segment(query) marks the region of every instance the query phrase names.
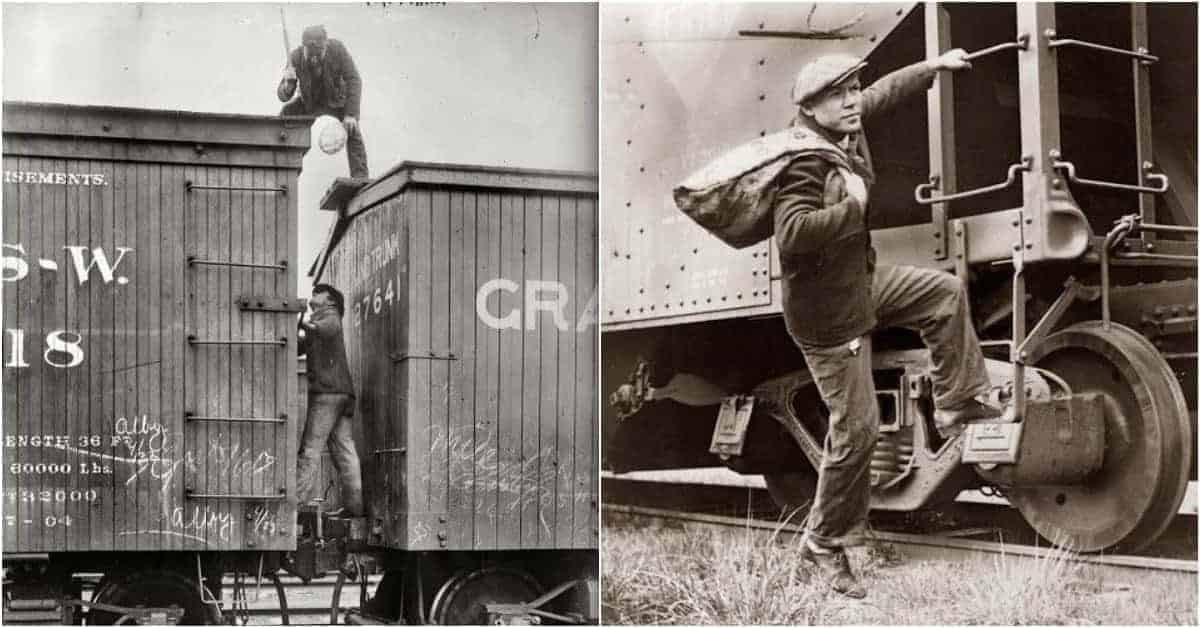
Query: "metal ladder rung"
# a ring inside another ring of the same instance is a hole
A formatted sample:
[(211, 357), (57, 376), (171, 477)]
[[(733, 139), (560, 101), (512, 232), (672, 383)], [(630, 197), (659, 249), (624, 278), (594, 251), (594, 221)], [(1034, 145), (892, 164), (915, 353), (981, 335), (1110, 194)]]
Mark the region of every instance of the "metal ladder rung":
[(278, 494), (217, 494), (197, 493), (190, 489), (185, 489), (185, 497), (188, 499), (217, 499), (240, 500), (253, 500), (276, 501), (287, 499), (286, 489), (280, 488)]
[(287, 422), (287, 415), (283, 414), (278, 417), (233, 417), (201, 416), (188, 412), (184, 414), (185, 421), (194, 422), (221, 422), (244, 423), (273, 423), (278, 424)]
[(200, 265), (244, 268), (275, 270), (278, 271), (286, 271), (288, 266), (286, 260), (282, 260), (276, 264), (263, 264), (222, 260), (217, 260), (201, 259), (194, 256), (188, 256), (187, 260), (188, 266), (202, 266)]
[(286, 346), (288, 342), (286, 337), (274, 340), (242, 340), (220, 339), (200, 339), (195, 336), (189, 335), (187, 339), (189, 345), (220, 345), (235, 346), (239, 345), (250, 346)]

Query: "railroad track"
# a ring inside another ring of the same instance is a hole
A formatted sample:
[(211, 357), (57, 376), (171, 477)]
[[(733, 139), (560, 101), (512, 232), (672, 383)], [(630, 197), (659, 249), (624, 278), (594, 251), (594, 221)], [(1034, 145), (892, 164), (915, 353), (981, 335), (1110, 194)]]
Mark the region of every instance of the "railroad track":
[[(909, 559), (949, 559), (962, 558), (967, 555), (992, 554), (1033, 558), (1057, 557), (1062, 555), (1062, 549), (1000, 542), (975, 540), (946, 535), (924, 535), (883, 531), (873, 531), (874, 540), (900, 546)], [(602, 511), (607, 514), (622, 514), (710, 525), (776, 532), (801, 533), (803, 528), (795, 524), (744, 517), (705, 514), (651, 507), (604, 503)], [(1179, 574), (1180, 578), (1195, 580), (1197, 571), (1197, 560), (1140, 556), (1089, 554), (1067, 554), (1066, 560), (1097, 565), (1116, 571), (1138, 571), (1151, 570)]]

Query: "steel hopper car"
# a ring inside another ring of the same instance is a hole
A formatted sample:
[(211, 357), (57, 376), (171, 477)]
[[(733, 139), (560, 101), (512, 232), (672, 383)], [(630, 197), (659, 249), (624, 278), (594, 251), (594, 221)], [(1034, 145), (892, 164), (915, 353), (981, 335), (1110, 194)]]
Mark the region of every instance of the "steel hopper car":
[(346, 296), (345, 339), (358, 397), (357, 440), (363, 465), (367, 517), (347, 527), (327, 518), (311, 520), (300, 542), (297, 568), (328, 572), (344, 563), (346, 554), (377, 565), (384, 573), (379, 587), (350, 619), (366, 623), (595, 623), (598, 618), (598, 558), (597, 363), (598, 331), (596, 178), (574, 173), (404, 162), (362, 190), (341, 179), (328, 191), (323, 207), (339, 213), (313, 279), (339, 288)]
[(781, 507), (800, 508), (811, 499), (825, 426), (824, 408), (780, 317), (780, 268), (772, 240), (735, 251), (688, 220), (672, 204), (671, 188), (720, 152), (784, 128), (795, 112), (788, 95), (796, 69), (815, 55), (844, 50), (867, 57), (864, 84), (906, 64), (958, 47), (972, 53), (973, 69), (939, 78), (926, 97), (901, 106), (884, 120), (866, 120), (877, 167), (870, 226), (879, 261), (939, 268), (965, 278), (993, 382), (992, 401), (1015, 409), (1008, 422), (976, 426), (946, 443), (932, 430), (928, 355), (914, 334), (877, 329), (875, 371), (883, 424), (872, 463), (873, 508), (904, 511), (935, 507), (970, 487), (995, 487), (1045, 539), (1081, 551), (1130, 551), (1151, 543), (1174, 518), (1194, 473), (1196, 421), (1196, 6), (1179, 4), (962, 4), (911, 5), (615, 5), (602, 8), (604, 227), (601, 243), (605, 277), (601, 307), (604, 391), (613, 395), (602, 419), (604, 465), (615, 471), (724, 465), (746, 474), (761, 474)]
[[(91, 623), (200, 623), (217, 622), (223, 573), (271, 573), (283, 552), (295, 548), (296, 316), (296, 181), (309, 140), (309, 120), (34, 103), (6, 102), (3, 108), (3, 434), (3, 496), (4, 622)], [(102, 576), (88, 605), (82, 604), (80, 573)]]

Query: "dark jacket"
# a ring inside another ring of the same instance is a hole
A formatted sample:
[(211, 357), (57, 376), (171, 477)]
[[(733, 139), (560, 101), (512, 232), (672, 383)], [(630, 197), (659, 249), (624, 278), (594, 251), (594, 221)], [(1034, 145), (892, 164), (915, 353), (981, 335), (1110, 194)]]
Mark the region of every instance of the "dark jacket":
[[(817, 156), (805, 156), (792, 161), (778, 179), (779, 190), (774, 209), (774, 232), (778, 247), (782, 272), (783, 312), (789, 333), (800, 343), (821, 346), (840, 344), (869, 332), (876, 324), (871, 288), (875, 257), (867, 224), (868, 211), (845, 193), (842, 178), (832, 162)], [(887, 112), (899, 102), (928, 89), (936, 74), (925, 61), (892, 72), (864, 89), (862, 95), (862, 114), (864, 119)], [(854, 172), (863, 177), (869, 191), (875, 176), (864, 132), (850, 136), (849, 154)]]
[[(344, 110), (345, 115), (359, 117), (360, 110), (362, 83), (353, 60), (344, 45), (336, 39), (328, 39), (326, 51), (321, 61), (310, 63), (305, 57), (303, 46), (293, 50), (289, 58), (291, 66), (295, 69), (300, 87), (301, 97), (308, 111), (315, 113), (327, 109)], [(284, 103), (292, 98), (296, 86), (294, 82), (282, 80), (277, 88), (277, 95)]]
[(304, 326), (306, 332), (299, 345), (299, 353), (307, 355), (307, 376), (309, 393), (342, 393), (354, 396), (354, 390), (348, 366), (342, 331), (342, 318), (333, 307), (319, 309), (312, 314), (309, 324)]

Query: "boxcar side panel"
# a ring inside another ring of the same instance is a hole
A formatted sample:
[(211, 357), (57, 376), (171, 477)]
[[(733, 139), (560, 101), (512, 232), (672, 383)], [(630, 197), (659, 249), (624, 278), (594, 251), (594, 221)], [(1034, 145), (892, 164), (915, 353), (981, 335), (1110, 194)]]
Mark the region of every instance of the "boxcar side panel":
[[(242, 296), (284, 296), (290, 293), (289, 269), (189, 265), (186, 258), (274, 265), (294, 257), (294, 202), (272, 191), (186, 190), (185, 181), (225, 187), (271, 188), (295, 179), (291, 171), (19, 156), (20, 142), (6, 136), (5, 171), (71, 175), (72, 185), (15, 180), (4, 183), (4, 390), (5, 501), (4, 542), (6, 550), (23, 552), (113, 550), (291, 548), (291, 503), (290, 490), (295, 442), (281, 416), (294, 416), (295, 373), (290, 314), (239, 311), (236, 301)], [(220, 343), (248, 341), (271, 343), (255, 345), (190, 345), (186, 336)], [(97, 176), (93, 185), (74, 184), (82, 175)]]

